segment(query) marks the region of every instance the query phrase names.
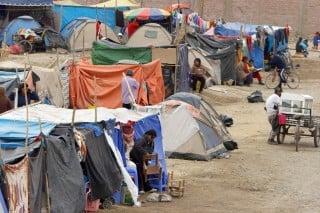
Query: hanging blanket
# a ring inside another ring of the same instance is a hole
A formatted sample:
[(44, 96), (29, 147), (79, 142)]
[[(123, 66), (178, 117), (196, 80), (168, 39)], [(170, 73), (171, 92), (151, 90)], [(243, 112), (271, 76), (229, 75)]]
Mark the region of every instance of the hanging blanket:
[(4, 168), (6, 177), (7, 185), (7, 196), (9, 208), (9, 212), (16, 213), (24, 212), (28, 212), (28, 173), (29, 161), (27, 156), (25, 156), (20, 162), (13, 164), (5, 164)]

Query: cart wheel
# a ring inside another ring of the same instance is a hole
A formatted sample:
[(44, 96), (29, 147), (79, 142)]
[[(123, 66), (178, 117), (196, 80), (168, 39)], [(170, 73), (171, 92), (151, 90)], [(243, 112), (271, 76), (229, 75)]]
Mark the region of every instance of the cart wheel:
[(283, 144), (285, 137), (287, 133), (287, 130), (285, 125), (281, 125), (279, 128), (279, 130), (277, 136), (277, 143), (279, 144)]
[(296, 152), (298, 152), (298, 144), (300, 140), (301, 137), (300, 132), (300, 120), (298, 120), (298, 123), (296, 125), (295, 132), (295, 136), (294, 136), (296, 148)]
[(26, 52), (31, 53), (33, 48), (32, 47), (32, 43), (26, 40), (23, 40), (19, 42), (19, 44), (22, 48), (23, 52), (26, 53)]
[(320, 138), (320, 131), (319, 126), (318, 124), (313, 132), (314, 142), (314, 146), (317, 147), (318, 147), (319, 142)]

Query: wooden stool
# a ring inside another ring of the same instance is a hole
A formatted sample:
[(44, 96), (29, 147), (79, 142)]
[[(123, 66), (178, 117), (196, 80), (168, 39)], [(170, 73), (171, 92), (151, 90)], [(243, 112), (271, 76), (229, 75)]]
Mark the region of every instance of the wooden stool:
[(176, 197), (183, 197), (184, 193), (185, 182), (184, 178), (183, 180), (173, 180), (173, 171), (168, 174), (168, 190), (171, 196)]

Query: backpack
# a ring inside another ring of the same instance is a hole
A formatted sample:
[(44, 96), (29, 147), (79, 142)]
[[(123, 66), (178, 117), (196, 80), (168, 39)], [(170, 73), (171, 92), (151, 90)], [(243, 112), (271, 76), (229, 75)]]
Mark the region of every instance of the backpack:
[(247, 97), (248, 102), (251, 103), (264, 102), (262, 95), (262, 92), (259, 90), (257, 90), (253, 92)]

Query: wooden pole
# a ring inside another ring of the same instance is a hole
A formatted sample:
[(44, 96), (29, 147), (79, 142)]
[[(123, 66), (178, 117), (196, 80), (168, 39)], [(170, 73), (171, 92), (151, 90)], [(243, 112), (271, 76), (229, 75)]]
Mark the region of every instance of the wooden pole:
[(83, 36), (82, 40), (83, 38), (82, 47), (82, 56), (84, 59), (85, 55), (85, 28), (83, 31)]
[(77, 109), (73, 108), (72, 119), (71, 125), (73, 128), (75, 120), (75, 114), (76, 110)]
[[(98, 9), (96, 5), (96, 25), (98, 22)], [(96, 37), (95, 41), (97, 41), (97, 37), (100, 35), (96, 32)], [(99, 32), (99, 29), (95, 29), (98, 30)], [(99, 25), (99, 27), (100, 27), (100, 26)]]
[(107, 34), (107, 22), (106, 9), (105, 5), (104, 4), (104, 22), (105, 26), (104, 24), (105, 30), (105, 37), (107, 38), (108, 37)]
[(95, 117), (95, 122), (97, 122), (97, 89), (96, 80), (96, 76), (94, 76), (94, 103)]
[(26, 107), (26, 131), (25, 146), (27, 152), (28, 142), (29, 126), (29, 117), (28, 102), (27, 91), (25, 79), (26, 77), (26, 64), (25, 62), (24, 71), (24, 89), (23, 87), (24, 92)]

